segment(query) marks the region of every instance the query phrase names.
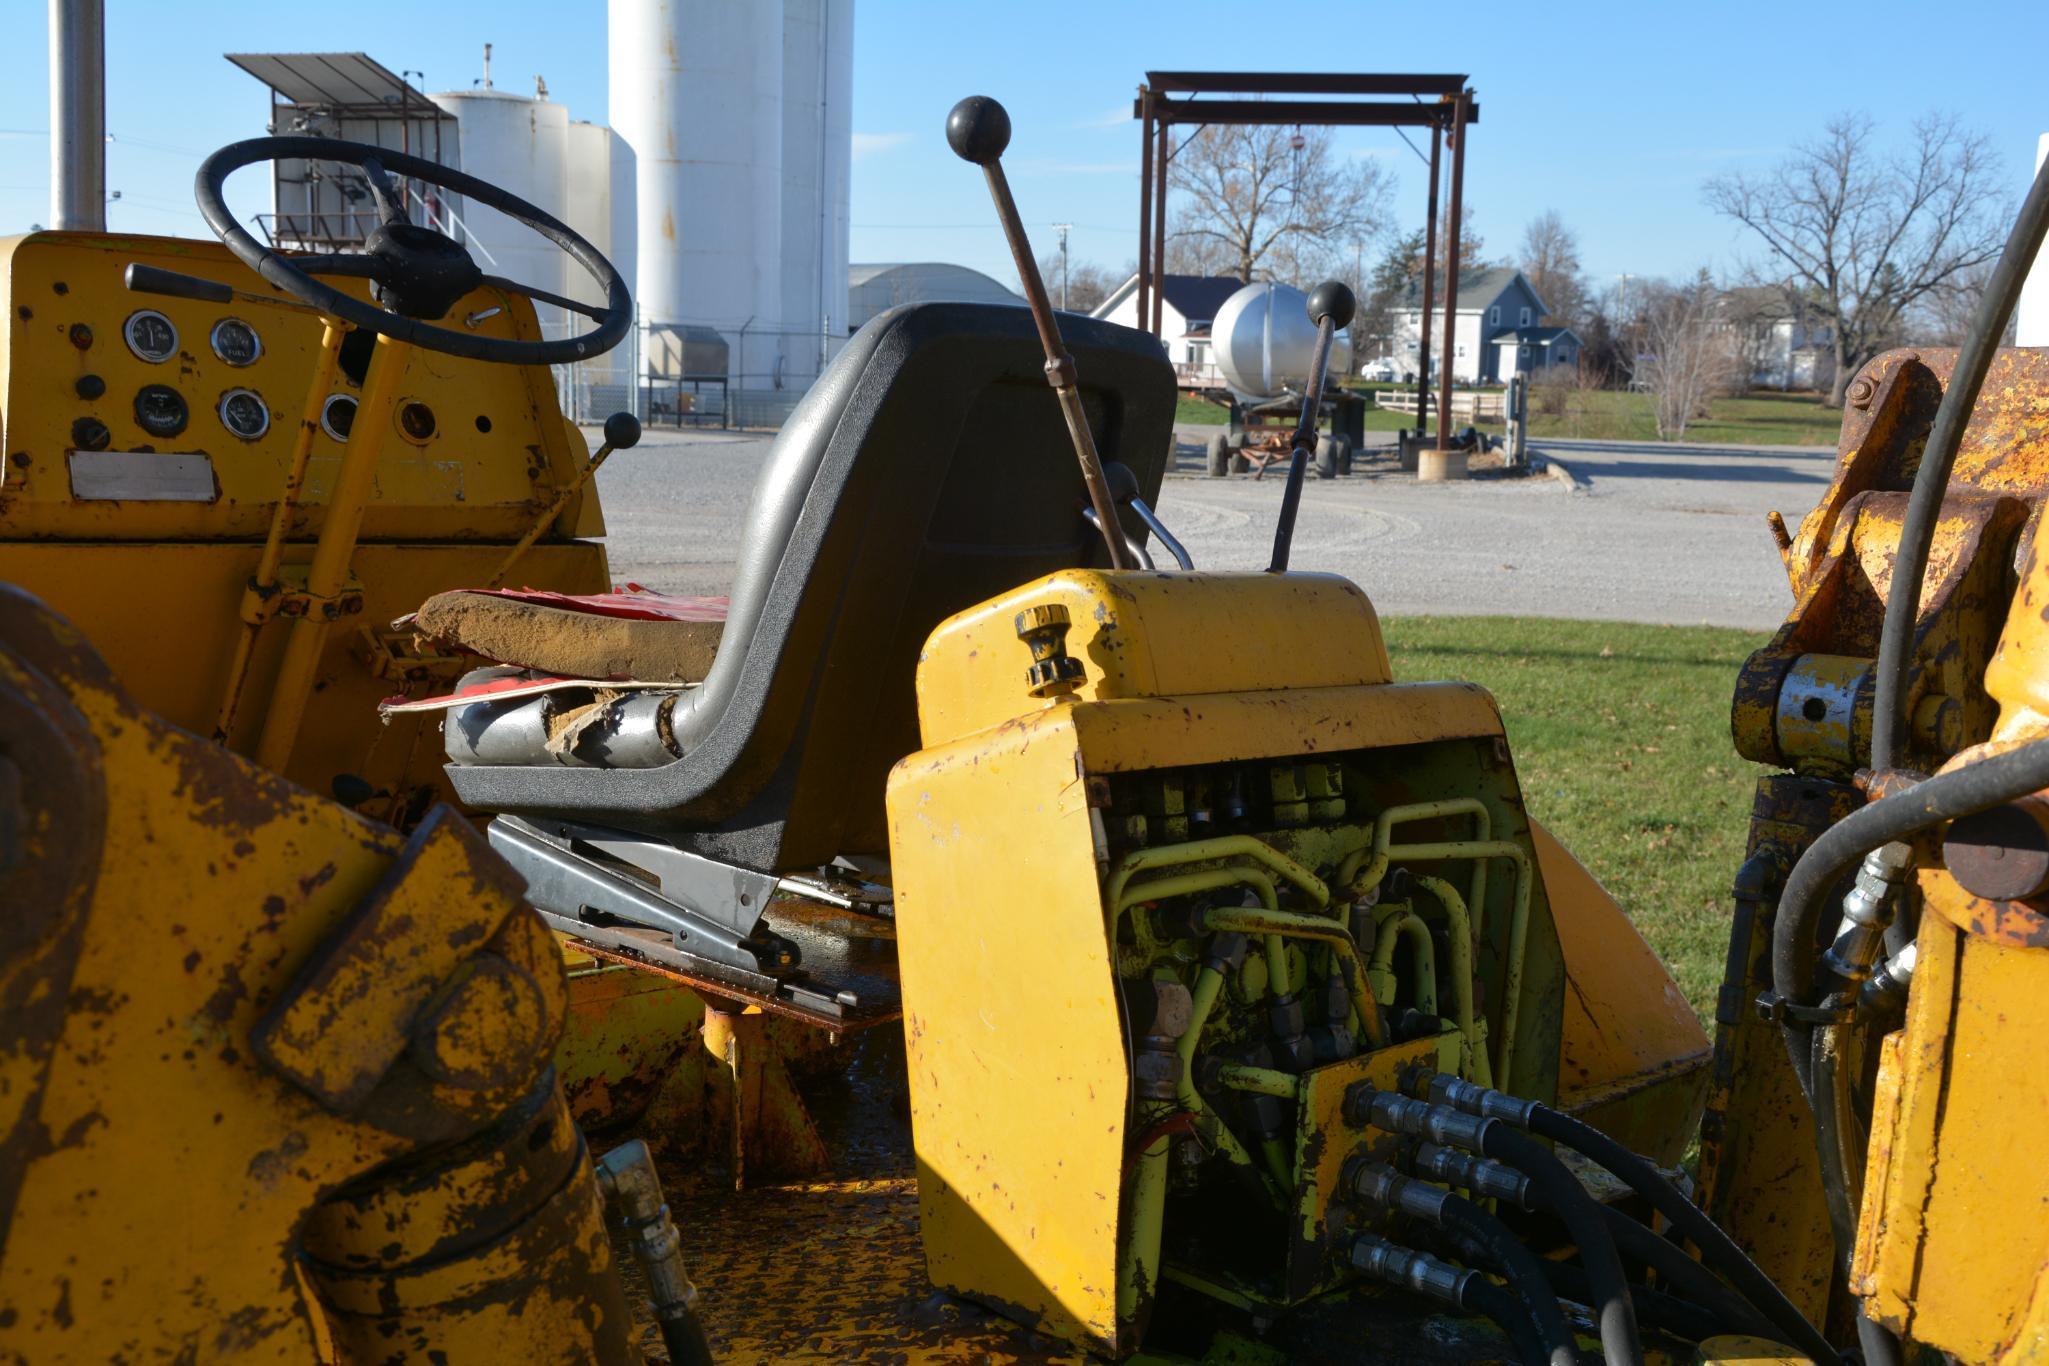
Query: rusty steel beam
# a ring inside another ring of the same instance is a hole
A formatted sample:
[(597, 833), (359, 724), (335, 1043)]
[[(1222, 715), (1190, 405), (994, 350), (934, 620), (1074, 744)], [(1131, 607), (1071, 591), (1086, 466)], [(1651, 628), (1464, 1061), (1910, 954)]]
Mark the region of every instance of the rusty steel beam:
[[(1436, 103), (1372, 103), (1333, 101), (1189, 100), (1154, 99), (1152, 116), (1163, 125), (1190, 123), (1216, 125), (1404, 126), (1442, 126), (1450, 120), (1452, 99)], [(1478, 122), (1479, 105), (1467, 99), (1465, 123)], [(1134, 117), (1143, 117), (1142, 101), (1134, 101)]]
[(1430, 147), (1426, 221), (1426, 236), (1419, 334), (1419, 362), (1416, 417), (1418, 439), (1429, 430), (1428, 398), (1430, 387), (1430, 330), (1432, 318), (1432, 298), (1435, 281), (1436, 231), (1438, 208), (1442, 131), (1434, 125), (1430, 132)]
[(1169, 131), (1165, 122), (1155, 122), (1156, 146), (1154, 156), (1156, 181), (1153, 213), (1154, 287), (1148, 329), (1158, 338), (1163, 330), (1163, 302), (1166, 255), (1166, 207), (1168, 192), (1170, 150), (1168, 145)]
[(1152, 266), (1150, 229), (1153, 188), (1153, 153), (1154, 135), (1152, 113), (1152, 91), (1143, 87), (1137, 104), (1142, 123), (1141, 138), (1141, 191), (1135, 321), (1140, 328), (1144, 328), (1150, 315), (1149, 303), (1152, 284)]
[(1202, 91), (1222, 93), (1388, 95), (1454, 95), (1464, 89), (1469, 76), (1462, 74), (1345, 74), (1209, 72), (1147, 72), (1147, 84), (1155, 91)]
[[(1451, 181), (1446, 225), (1447, 257), (1442, 364), (1447, 372), (1439, 390), (1439, 426), (1437, 436), (1437, 451), (1448, 451), (1448, 436), (1452, 419), (1452, 398), (1456, 354), (1455, 336), (1461, 229), (1466, 99), (1462, 95), (1452, 103), (1452, 123), (1445, 133), (1452, 150)], [(1476, 375), (1480, 359), (1475, 355)]]

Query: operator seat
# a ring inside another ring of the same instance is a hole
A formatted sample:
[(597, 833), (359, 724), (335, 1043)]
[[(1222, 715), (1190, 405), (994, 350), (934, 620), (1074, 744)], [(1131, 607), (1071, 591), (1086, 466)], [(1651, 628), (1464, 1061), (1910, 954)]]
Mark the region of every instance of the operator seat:
[[(480, 810), (624, 831), (764, 873), (824, 865), (840, 855), (885, 853), (884, 789), (888, 768), (919, 747), (914, 677), (922, 642), (946, 616), (1056, 569), (1106, 563), (1101, 538), (1079, 512), (1087, 498), (1029, 312), (1021, 307), (939, 302), (897, 307), (877, 317), (852, 338), (792, 414), (767, 455), (749, 507), (724, 630), (702, 684), (677, 698), (671, 722), (682, 757), (654, 769), (450, 765), (447, 771), (460, 798)], [(1084, 317), (1060, 319), (1102, 458), (1129, 466), (1146, 501), (1155, 499), (1173, 443), (1174, 374), (1158, 341), (1148, 334)], [(1126, 535), (1141, 544), (1146, 528), (1126, 509)], [(1028, 657), (1019, 647), (1020, 687)]]

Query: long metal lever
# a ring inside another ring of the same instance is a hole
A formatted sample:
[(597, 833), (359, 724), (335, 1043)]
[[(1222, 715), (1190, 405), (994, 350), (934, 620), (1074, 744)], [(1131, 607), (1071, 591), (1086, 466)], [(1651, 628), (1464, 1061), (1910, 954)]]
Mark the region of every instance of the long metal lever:
[(999, 160), (1011, 136), (1011, 122), (1002, 104), (986, 96), (972, 96), (958, 102), (947, 116), (947, 141), (958, 156), (983, 168), (1046, 356), (1045, 374), (1058, 396), (1112, 568), (1123, 569), (1134, 567), (1115, 512), (1115, 506), (1079, 393), (1074, 358), (1065, 350), (1047, 293)]
[(1293, 436), (1291, 459), (1275, 535), (1273, 555), (1267, 572), (1281, 573), (1287, 570), (1298, 507), (1308, 458), (1314, 444), (1329, 355), (1336, 330), (1350, 325), (1357, 304), (1351, 289), (1335, 280), (1322, 283), (1308, 296), (1307, 311), (1318, 332), (1307, 389), (1303, 397), (1302, 412)]

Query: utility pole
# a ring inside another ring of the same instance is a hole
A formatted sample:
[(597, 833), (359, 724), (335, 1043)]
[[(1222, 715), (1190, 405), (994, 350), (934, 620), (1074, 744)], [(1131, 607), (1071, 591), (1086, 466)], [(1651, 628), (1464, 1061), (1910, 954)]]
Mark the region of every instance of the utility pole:
[(1069, 264), (1068, 241), (1069, 233), (1073, 225), (1069, 223), (1057, 223), (1051, 225), (1058, 234), (1061, 275), (1061, 298), (1060, 307), (1062, 311), (1069, 311)]

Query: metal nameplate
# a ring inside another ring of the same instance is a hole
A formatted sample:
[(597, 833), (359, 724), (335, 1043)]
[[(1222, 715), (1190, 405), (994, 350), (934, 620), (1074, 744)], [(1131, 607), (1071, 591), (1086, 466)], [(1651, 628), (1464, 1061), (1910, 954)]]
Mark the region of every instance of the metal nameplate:
[(79, 500), (163, 501), (213, 503), (218, 496), (211, 458), (203, 453), (172, 453), (137, 451), (91, 451), (74, 449), (68, 452), (72, 496)]

